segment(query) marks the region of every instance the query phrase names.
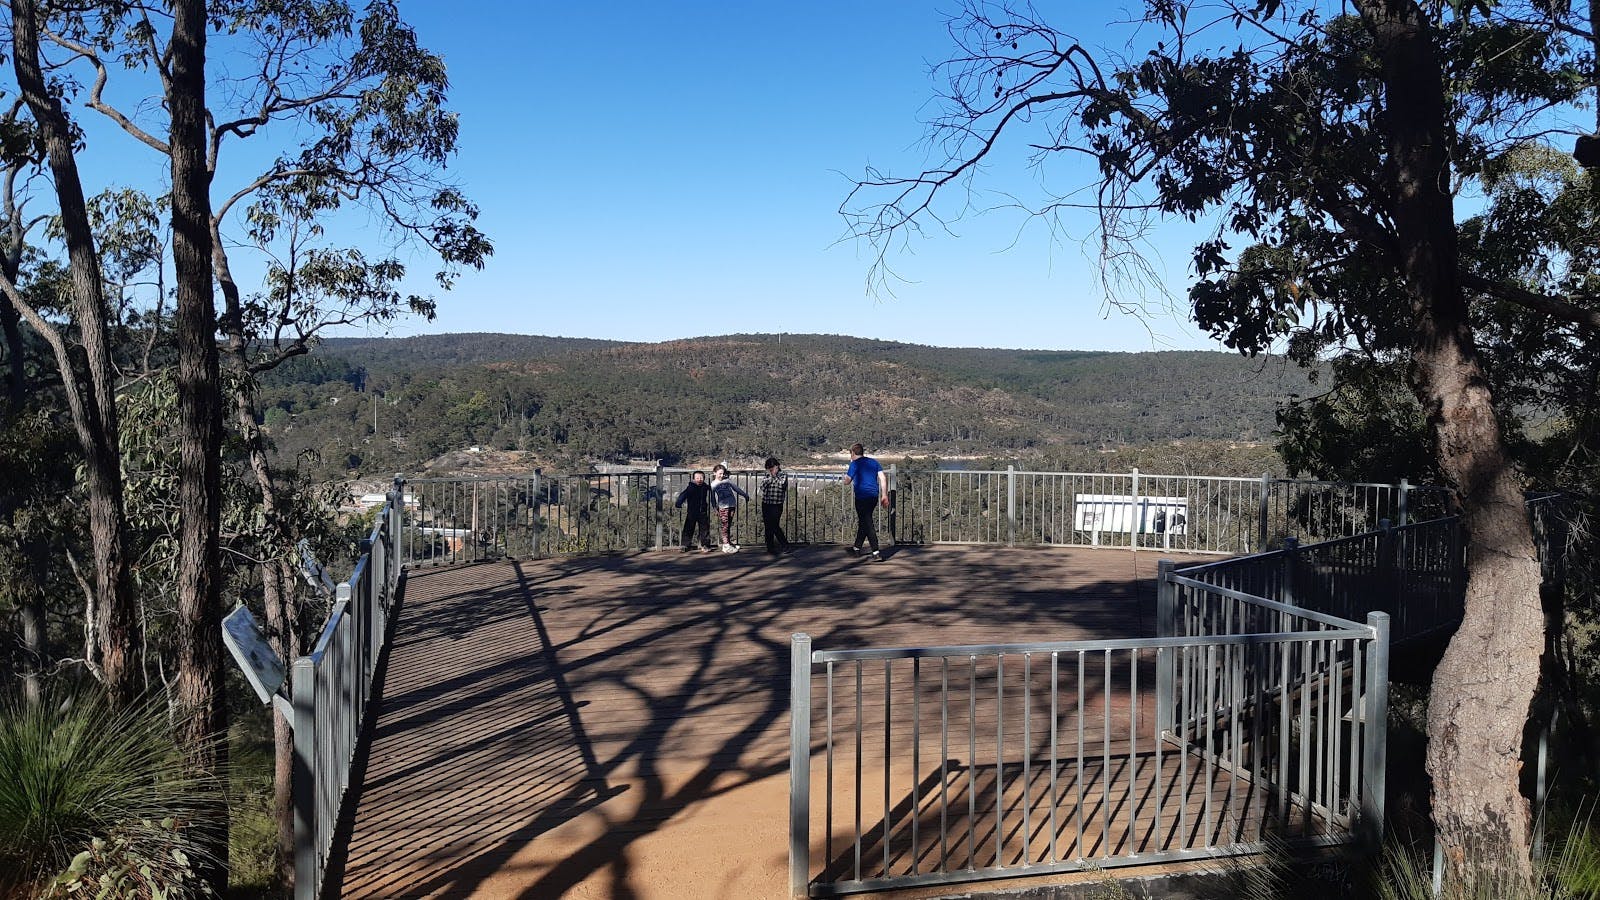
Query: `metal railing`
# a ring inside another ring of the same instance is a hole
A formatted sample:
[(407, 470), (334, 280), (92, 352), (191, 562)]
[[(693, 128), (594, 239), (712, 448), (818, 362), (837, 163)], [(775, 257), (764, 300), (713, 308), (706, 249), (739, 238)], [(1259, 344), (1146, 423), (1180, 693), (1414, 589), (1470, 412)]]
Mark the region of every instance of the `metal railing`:
[(1365, 626), (1182, 577), (1164, 564), (1157, 638), (968, 646), (813, 650), (808, 635), (794, 635), (791, 650), (790, 883), (793, 897), (810, 897), (1199, 858), (1262, 850), (1270, 834), (1318, 844), (1347, 840), (1358, 826), (1381, 829), (1387, 680), (1388, 616), (1374, 612)]
[(1465, 587), (1465, 551), (1458, 517), (1451, 516), (1396, 528), (1385, 521), (1369, 533), (1302, 546), (1291, 537), (1281, 550), (1182, 568), (1180, 575), (1218, 587), (1275, 599), (1296, 607), (1353, 621), (1374, 610), (1391, 615), (1394, 641), (1407, 641), (1445, 629), (1453, 629), (1460, 619)]
[(1383, 519), (1402, 522), (1439, 515), (1447, 495), (1439, 489), (1398, 484), (1324, 482), (1285, 479), (1146, 474), (1135, 469), (1127, 474), (1020, 471), (1010, 467), (992, 471), (939, 471), (900, 476), (896, 495), (897, 541), (908, 543), (1026, 544), (1130, 547), (1201, 553), (1253, 553), (1269, 549), (1291, 536), (1306, 540), (1322, 540), (1370, 531)]
[(321, 894), (327, 858), (347, 793), (380, 655), (386, 645), (390, 613), (404, 563), (396, 538), (401, 528), (401, 513), (405, 500), (398, 478), (378, 515), (350, 578), (337, 586), (335, 603), (312, 652), (293, 661), (290, 675), (294, 756), (292, 777), (294, 815), (295, 897), (308, 900)]
[[(1442, 514), (1445, 492), (1430, 487), (1257, 478), (1018, 471), (902, 471), (888, 468), (891, 508), (879, 512), (879, 532), (902, 544), (988, 544), (1127, 547), (1198, 553), (1252, 554), (1283, 545), (1284, 539), (1324, 540), (1369, 532), (1385, 519), (1401, 524)], [(640, 472), (410, 479), (403, 544), (407, 564), (444, 565), (507, 557), (523, 558), (664, 548), (679, 543), (685, 515), (672, 502), (691, 476), (688, 469), (660, 467)], [(790, 489), (782, 523), (793, 543), (842, 543), (853, 538), (855, 521), (848, 489), (838, 471), (790, 471)], [(756, 491), (764, 472), (748, 470), (733, 473), (734, 480), (753, 500), (740, 503), (734, 526), (736, 539), (753, 545), (764, 537)]]
[[(420, 478), (407, 481), (412, 500), (407, 511), (403, 544), (408, 565), (449, 565), (506, 557), (526, 558), (654, 549), (677, 545), (680, 539), (686, 511), (673, 505), (678, 494), (691, 479), (693, 470), (662, 467), (646, 472), (554, 475), (537, 472), (530, 475), (472, 478)], [(793, 543), (832, 543), (850, 539), (856, 524), (849, 494), (840, 472), (788, 471), (790, 486), (781, 523)], [(739, 504), (734, 523), (735, 536), (743, 543), (758, 543), (763, 537), (758, 488), (765, 472), (745, 470), (731, 473), (734, 482), (752, 498)]]

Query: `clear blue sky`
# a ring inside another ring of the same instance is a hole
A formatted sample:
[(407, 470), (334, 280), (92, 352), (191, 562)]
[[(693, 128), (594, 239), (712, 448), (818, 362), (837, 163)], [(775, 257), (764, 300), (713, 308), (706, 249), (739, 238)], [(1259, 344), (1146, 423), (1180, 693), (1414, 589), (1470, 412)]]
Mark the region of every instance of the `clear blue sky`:
[[(1160, 312), (1142, 321), (1105, 308), (1089, 253), (1074, 240), (1052, 240), (1045, 229), (999, 211), (960, 222), (959, 237), (920, 241), (893, 261), (908, 282), (874, 298), (865, 289), (871, 249), (847, 240), (836, 208), (866, 165), (909, 171), (926, 161), (922, 139), (934, 89), (928, 67), (950, 50), (943, 11), (917, 4), (590, 4), (402, 1), (424, 44), (445, 56), (462, 125), (460, 156), (451, 169), (482, 209), (481, 223), (498, 248), (485, 272), (467, 275), (442, 301), (436, 322), (401, 321), (392, 333), (495, 331), (652, 341), (728, 332), (824, 332), (943, 345), (1126, 350), (1214, 347), (1180, 313), (1188, 273), (1186, 245), (1177, 233), (1156, 252), (1179, 313)], [(1020, 165), (1001, 165), (982, 181), (996, 191), (1025, 191), (1035, 176)], [(1117, 8), (1097, 5), (1062, 25), (1092, 42)]]

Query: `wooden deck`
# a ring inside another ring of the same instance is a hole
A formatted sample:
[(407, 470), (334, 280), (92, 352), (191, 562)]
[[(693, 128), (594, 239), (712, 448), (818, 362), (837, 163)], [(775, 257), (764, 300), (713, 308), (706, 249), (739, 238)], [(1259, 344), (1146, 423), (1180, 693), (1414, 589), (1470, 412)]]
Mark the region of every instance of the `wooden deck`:
[[(792, 632), (808, 632), (818, 649), (1142, 636), (1152, 634), (1156, 553), (1082, 549), (898, 548), (881, 564), (848, 558), (837, 547), (817, 547), (775, 561), (750, 547), (738, 555), (662, 552), (603, 557), (491, 563), (408, 575), (365, 770), (358, 766), (347, 853), (333, 865), (331, 894), (348, 897), (780, 898), (787, 895), (788, 641)], [(815, 854), (832, 875), (841, 875), (841, 847), (823, 847), (819, 832)], [(1140, 754), (1131, 777), (1152, 777)]]

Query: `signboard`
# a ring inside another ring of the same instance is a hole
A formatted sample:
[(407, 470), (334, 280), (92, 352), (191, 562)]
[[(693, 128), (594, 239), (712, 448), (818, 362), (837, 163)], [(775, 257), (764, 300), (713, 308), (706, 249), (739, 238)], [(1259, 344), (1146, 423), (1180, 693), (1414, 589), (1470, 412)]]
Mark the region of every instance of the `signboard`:
[(223, 621), (222, 626), (224, 642), (263, 703), (270, 703), (286, 681), (285, 666), (272, 649), (249, 609), (241, 605), (235, 608)]
[(1187, 497), (1133, 497), (1124, 495), (1076, 494), (1074, 498), (1074, 525), (1076, 530), (1097, 533), (1103, 532), (1178, 535), (1187, 535)]

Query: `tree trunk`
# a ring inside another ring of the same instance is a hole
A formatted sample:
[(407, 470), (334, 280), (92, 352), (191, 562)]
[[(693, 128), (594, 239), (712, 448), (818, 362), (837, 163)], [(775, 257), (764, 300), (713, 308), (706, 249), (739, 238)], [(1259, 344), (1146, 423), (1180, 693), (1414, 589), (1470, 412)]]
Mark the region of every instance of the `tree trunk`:
[(139, 619), (124, 551), (125, 533), (118, 418), (115, 403), (115, 375), (111, 357), (102, 275), (73, 149), (73, 133), (56, 97), (49, 91), (40, 65), (38, 8), (36, 0), (11, 0), (13, 35), (13, 65), (21, 94), (34, 118), (52, 173), (73, 286), (73, 307), (82, 350), (74, 359), (58, 359), (74, 425), (84, 456), (84, 472), (94, 564), (95, 622), (101, 675), (112, 703), (124, 706), (139, 693), (141, 680), (136, 649), (140, 645)]
[[(8, 298), (0, 292), (0, 331), (3, 335), (7, 358), (7, 378), (6, 393), (11, 415), (20, 410), (27, 397), (26, 371), (24, 364), (24, 346), (20, 324), (20, 314)], [(6, 273), (15, 284), (15, 271)]]
[(49, 657), (49, 650), (45, 614), (44, 599), (36, 584), (29, 584), (25, 589), (28, 594), (19, 604), (23, 644), (27, 659), (23, 676), (25, 702), (31, 707), (37, 707), (43, 699), (43, 690), (40, 672)]
[[(223, 296), (222, 324), (228, 363), (235, 373), (232, 401), (234, 417), (258, 491), (266, 527), (268, 560), (262, 567), (264, 608), (270, 645), (287, 666), (301, 651), (297, 638), (297, 611), (294, 605), (294, 570), (281, 559), (294, 547), (298, 537), (286, 522), (262, 434), (256, 420), (257, 409), (240, 296), (220, 234), (220, 221), (211, 222), (213, 271)], [(284, 885), (292, 887), (294, 880), (292, 783), (293, 742), (289, 722), (274, 709), (274, 816), (277, 828), (280, 877)]]
[[(205, 100), (206, 10), (204, 0), (174, 0), (167, 89), (172, 175), (173, 260), (175, 277), (180, 436), (178, 615), (178, 692), (179, 735), (188, 768), (225, 788), (227, 755), (220, 596), (219, 533), (221, 506), (220, 460), (222, 441), (221, 399), (211, 261), (210, 203)], [(203, 836), (210, 858), (204, 872), (214, 891), (223, 895), (227, 886), (227, 809), (219, 795), (212, 828)]]
[(1359, 4), (1383, 58), (1386, 99), (1383, 117), (1389, 140), (1401, 272), (1412, 298), (1416, 337), (1409, 379), (1429, 418), (1441, 468), (1458, 494), (1466, 536), (1467, 578), (1464, 618), (1436, 671), (1429, 703), (1427, 765), (1433, 787), (1433, 816), (1452, 883), (1467, 884), (1488, 877), (1501, 886), (1532, 883), (1529, 806), (1519, 789), (1523, 732), (1538, 680), (1544, 627), (1539, 598), (1540, 574), (1523, 499), (1521, 475), (1507, 456), (1490, 389), (1479, 358), (1458, 273), (1457, 242), (1446, 147), (1449, 134), (1443, 82), (1434, 37), (1411, 0), (1365, 0)]

